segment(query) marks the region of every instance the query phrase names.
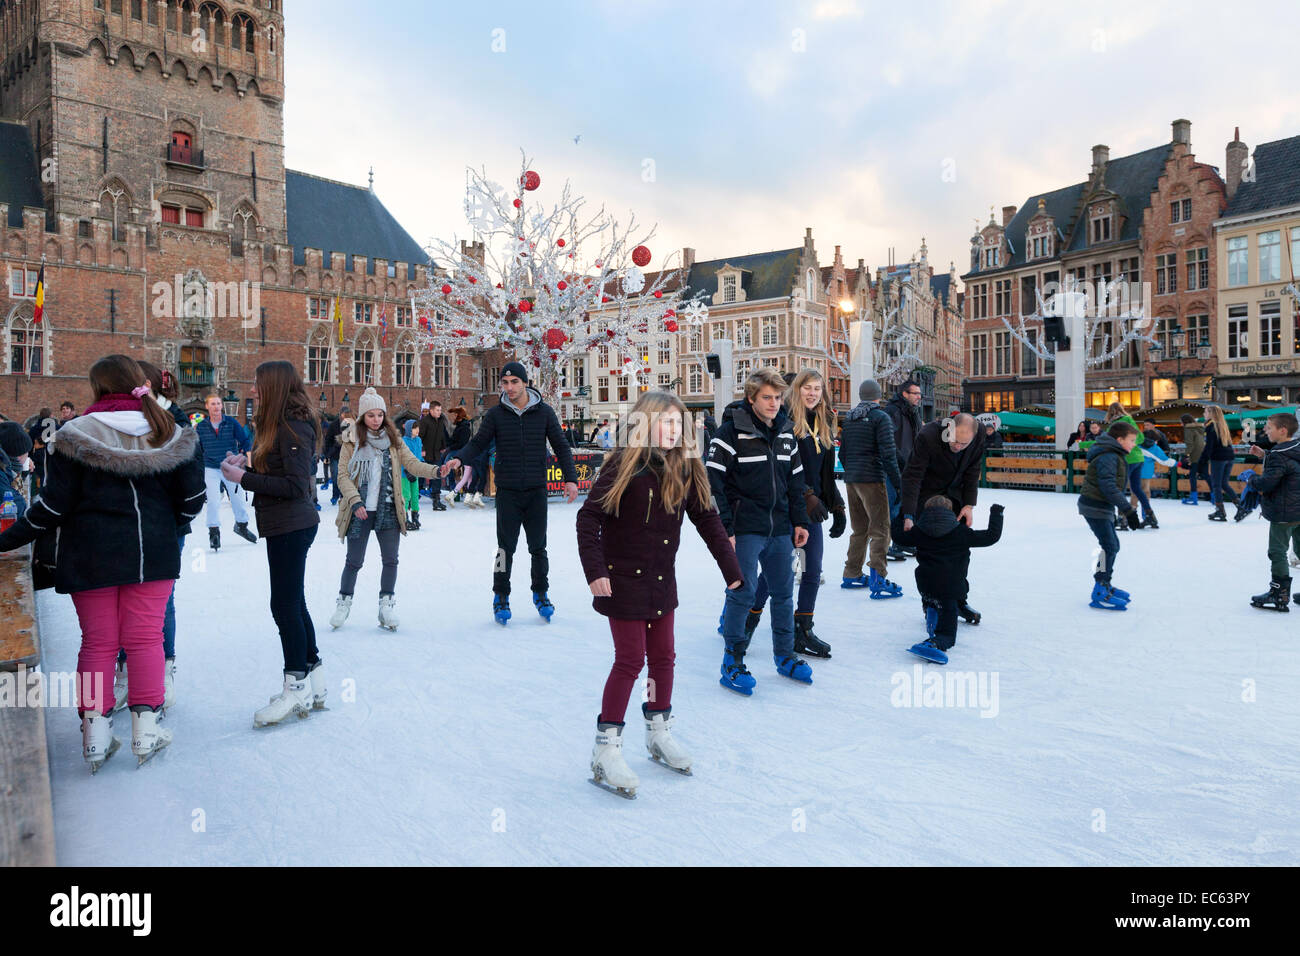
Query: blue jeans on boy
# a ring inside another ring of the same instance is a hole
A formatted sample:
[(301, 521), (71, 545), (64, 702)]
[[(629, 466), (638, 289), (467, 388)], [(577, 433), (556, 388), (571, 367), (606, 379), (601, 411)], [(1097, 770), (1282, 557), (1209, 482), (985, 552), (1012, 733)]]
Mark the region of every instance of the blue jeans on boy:
[[(176, 626), (174, 596), (175, 584), (169, 596), (165, 611), (163, 626), (163, 646), (165, 659), (170, 660), (175, 658), (174, 645)], [(184, 545), (187, 535), (178, 533), (177, 541), (182, 561), (182, 573), (184, 569)], [(120, 664), (126, 662), (126, 655), (124, 650), (120, 650), (117, 659)]]
[[(808, 540), (804, 547), (804, 563), (795, 614), (810, 614), (814, 612), (822, 572), (824, 543), (822, 527), (819, 523), (810, 523)], [(753, 608), (760, 609), (767, 604), (769, 593), (766, 576), (760, 573), (756, 588)]]
[(790, 535), (770, 536), (742, 534), (735, 537), (735, 548), (743, 580), (741, 588), (726, 591), (723, 625), (724, 640), (728, 650), (745, 643), (744, 624), (750, 608), (754, 606), (760, 565), (770, 593), (774, 655), (778, 657), (794, 656), (794, 616), (792, 559), (793, 545)]
[(1113, 518), (1101, 518), (1085, 516), (1087, 522), (1097, 539), (1103, 551), (1102, 559), (1104, 563), (1096, 569), (1094, 576), (1097, 581), (1109, 584), (1120, 545), (1119, 538), (1116, 532)]

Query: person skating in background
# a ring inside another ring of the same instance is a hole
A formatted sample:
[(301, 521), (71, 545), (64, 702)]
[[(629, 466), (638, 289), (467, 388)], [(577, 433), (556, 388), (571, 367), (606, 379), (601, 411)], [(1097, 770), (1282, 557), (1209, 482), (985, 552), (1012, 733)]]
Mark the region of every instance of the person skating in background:
[(757, 682), (743, 664), (750, 640), (744, 633), (744, 622), (754, 604), (760, 564), (771, 596), (773, 656), (778, 674), (811, 684), (812, 668), (795, 654), (792, 549), (805, 547), (809, 536), (802, 462), (788, 416), (781, 408), (786, 384), (774, 368), (757, 369), (744, 383), (745, 398), (729, 405), (709, 448), (707, 466), (713, 496), (725, 529), (733, 542), (743, 579), (742, 588), (727, 590), (723, 624), (724, 648), (720, 681), (723, 686), (749, 696)]
[(42, 407), (31, 424), (27, 432), (33, 446), (30, 456), (32, 462), (30, 492), (33, 497), (37, 494), (44, 479), (44, 465), (46, 454), (46, 439), (52, 437), (55, 430), (51, 411), (49, 407)]
[[(1130, 493), (1141, 506), (1143, 519), (1138, 527), (1157, 527), (1154, 512), (1141, 480), (1141, 472), (1145, 457), (1141, 448), (1142, 441), (1140, 436), (1125, 460), (1128, 471), (1127, 480)], [(1108, 426), (1118, 421), (1132, 426), (1135, 431), (1139, 431), (1137, 423), (1120, 402), (1113, 402), (1109, 407), (1106, 422)]]
[[(462, 406), (457, 406), (450, 411), (452, 433), (448, 443), (448, 449), (443, 458), (443, 464), (453, 456), (453, 449), (463, 449), (471, 440), (472, 432), (468, 411)], [(446, 505), (453, 507), (463, 500), (462, 493), (455, 490), (464, 475), (452, 474), (447, 483), (448, 497)], [(445, 476), (450, 469), (440, 469), (440, 474)], [(471, 468), (474, 462), (467, 463)]]
[(496, 523), (498, 551), (494, 564), (493, 591), (493, 617), (504, 626), (510, 618), (509, 598), (514, 555), (521, 527), (526, 534), (531, 561), (531, 580), (534, 606), (547, 622), (555, 611), (549, 596), (549, 563), (546, 552), (548, 443), (563, 475), (565, 502), (572, 503), (578, 495), (577, 476), (572, 456), (553, 408), (543, 402), (540, 392), (528, 384), (528, 372), (522, 363), (510, 362), (503, 367), (501, 379), (502, 399), (484, 414), (479, 430), (465, 445), (456, 445), (439, 472), (444, 475), (463, 461), (483, 456), (495, 440)]
[(1003, 508), (999, 503), (991, 505), (989, 525), (985, 531), (977, 531), (958, 520), (950, 499), (941, 494), (930, 498), (910, 530), (903, 530), (901, 518), (894, 522), (894, 532), (900, 540), (912, 544), (916, 549), (917, 565), (915, 575), (918, 592), (921, 596), (928, 638), (910, 647), (910, 652), (935, 663), (948, 663), (947, 651), (955, 645), (959, 614), (971, 624), (979, 624), (980, 616), (967, 605), (970, 552), (971, 547), (988, 547), (999, 542), (1003, 526)]
[[(1170, 469), (1178, 467), (1176, 461), (1167, 455), (1168, 444), (1167, 439), (1163, 448), (1158, 443), (1159, 438), (1148, 431), (1140, 433), (1137, 447), (1143, 453), (1143, 461), (1138, 471), (1142, 493), (1150, 500), (1152, 493), (1151, 488), (1157, 466), (1164, 469)], [(1153, 510), (1141, 526), (1158, 530), (1159, 525)], [(1130, 490), (1131, 503), (1137, 508), (1137, 495)], [(1116, 530), (1127, 530), (1126, 524)]]
[(672, 691), (674, 672), (674, 613), (678, 605), (675, 564), (684, 516), (689, 516), (713, 556), (729, 589), (741, 587), (741, 571), (733, 548), (712, 502), (711, 489), (690, 419), (682, 402), (669, 392), (643, 392), (630, 414), (629, 445), (610, 454), (576, 519), (578, 550), (596, 611), (608, 618), (616, 656), (605, 685), (592, 760), (593, 782), (634, 797), (639, 778), (627, 765), (622, 753), (624, 720), (630, 695), (643, 665), (648, 666), (648, 701), (642, 704), (647, 750), (654, 759), (679, 772), (690, 773), (691, 758), (672, 735)]
[(487, 489), (489, 468), (495, 448), (495, 440), (485, 452), (478, 457), (469, 467), (472, 468), (472, 474), (466, 488), (465, 506), (480, 509), (487, 507), (482, 497)]
[[(422, 415), (416, 430), (421, 444), (421, 457), (426, 464), (440, 466), (449, 447), (450, 435), (448, 419), (444, 416), (442, 403), (436, 400), (422, 405)], [(447, 509), (441, 498), (441, 480), (420, 482), (431, 499), (433, 511), (443, 511)]]
[(378, 604), (379, 625), (393, 631), (399, 626), (395, 608), (395, 588), (398, 568), (400, 537), (407, 532), (409, 507), (418, 506), (418, 490), (409, 502), (403, 498), (402, 469), (419, 478), (437, 478), (438, 467), (424, 463), (404, 444), (388, 416), (385, 400), (372, 388), (367, 388), (358, 401), (359, 419), (351, 433), (345, 434), (340, 460), (340, 489), (342, 494), (336, 524), (340, 539), (347, 542), (347, 552), (334, 613), (329, 622), (334, 629), (343, 626), (349, 614), (358, 574), (363, 564), (372, 530), (380, 545), (382, 566)]
[(1145, 419), (1142, 424), (1142, 433), (1143, 441), (1152, 441), (1159, 446), (1161, 451), (1167, 456), (1171, 454), (1169, 441), (1165, 433), (1156, 426), (1155, 420), (1151, 419)]
[(270, 608), (279, 632), (283, 658), (283, 689), (253, 715), (255, 728), (279, 723), (293, 713), (306, 718), (313, 709), (324, 709), (328, 689), (304, 590), (307, 554), (317, 534), (320, 518), (315, 506), (316, 488), (312, 462), (321, 438), (319, 422), (296, 367), (288, 361), (268, 361), (257, 366), (252, 392), (258, 406), (254, 417), (255, 435), (251, 454), (231, 455), (222, 464), (223, 477), (254, 493), (253, 505), (266, 546), (270, 583)]
[(1206, 421), (1204, 458), (1208, 459), (1210, 472), (1211, 499), (1215, 510), (1208, 516), (1208, 520), (1226, 522), (1227, 518), (1223, 504), (1224, 500), (1234, 503), (1239, 499), (1229, 483), (1231, 471), (1235, 458), (1235, 453), (1230, 430), (1220, 406), (1209, 406), (1205, 413)]
[[(417, 478), (403, 467), (402, 472), (402, 494), (408, 514), (407, 528), (412, 531), (421, 530), (419, 514), (420, 500), (419, 485), (430, 480)], [(403, 423), (403, 443), (412, 454), (419, 459), (422, 454), (422, 442), (414, 433), (415, 420), (411, 419)]]
[(1204, 478), (1207, 488), (1212, 489), (1209, 460), (1205, 455), (1206, 441), (1206, 429), (1204, 424), (1198, 422), (1189, 414), (1183, 414), (1180, 420), (1183, 427), (1183, 438), (1185, 446), (1186, 466), (1189, 472), (1189, 493), (1181, 500), (1184, 505), (1199, 505), (1199, 488), (1198, 479)]
[(61, 429), (67, 423), (75, 419), (77, 415), (74, 404), (70, 401), (65, 400), (60, 406), (60, 419), (55, 429)]
[(220, 548), (220, 515), (221, 491), (223, 483), (230, 501), (235, 520), (234, 532), (251, 543), (257, 543), (258, 537), (248, 529), (248, 514), (244, 501), (235, 485), (222, 477), (221, 466), (227, 456), (245, 454), (250, 448), (248, 436), (239, 422), (232, 417), (224, 415), (222, 398), (214, 392), (205, 398), (206, 419), (195, 428), (202, 449), (207, 495), (206, 521), (209, 534), (209, 545), (214, 551)]
[[(890, 540), (890, 511), (887, 482), (894, 481), (899, 488), (903, 486), (894, 439), (893, 424), (889, 416), (879, 405), (881, 392), (878, 384), (869, 378), (859, 386), (860, 403), (846, 415), (839, 452), (843, 467), (851, 535), (842, 576), (841, 588), (869, 588), (872, 599), (902, 597), (902, 587), (888, 580), (887, 557)], [(866, 577), (862, 572), (864, 556), (871, 572)]]
[(1076, 432), (1072, 433), (1067, 442), (1067, 449), (1073, 447), (1076, 443), (1088, 440), (1090, 436), (1089, 421), (1085, 420), (1080, 422)]
[(8, 551), (57, 530), (54, 583), (57, 592), (71, 594), (83, 634), (78, 661), (78, 709), (82, 719), (83, 754), (93, 773), (120, 747), (112, 732), (114, 664), (120, 648), (125, 649), (131, 669), (132, 750), (142, 763), (171, 742), (173, 733), (157, 725), (164, 699), (163, 622), (166, 604), (180, 567), (176, 530), (200, 514), (205, 496), (203, 470), (193, 429), (178, 428), (171, 415), (149, 397), (150, 390), (139, 364), (125, 355), (109, 355), (95, 362), (88, 375), (96, 400), (80, 418), (67, 422), (51, 446), (45, 485), (21, 520), (0, 536), (0, 551)]
[[(1288, 562), (1288, 548), (1292, 547), (1300, 554), (1300, 440), (1297, 436), (1298, 422), (1293, 413), (1274, 413), (1265, 422), (1265, 433), (1272, 446), (1265, 452), (1261, 473), (1257, 475), (1243, 473), (1249, 488), (1260, 494), (1263, 517), (1269, 522), (1267, 554), (1271, 565), (1271, 582), (1268, 592), (1250, 597), (1252, 607), (1289, 612), (1291, 577)], [(1300, 605), (1300, 594), (1295, 600)]]
[(984, 425), (985, 447), (985, 454), (1001, 450), (1003, 445), (1003, 438), (992, 423)]
[[(804, 370), (795, 376), (785, 395), (784, 408), (790, 419), (806, 477), (805, 504), (810, 523), (808, 540), (803, 549), (802, 568), (794, 617), (795, 653), (827, 659), (831, 657), (831, 646), (815, 635), (813, 619), (822, 573), (824, 547), (822, 524), (833, 515), (830, 538), (842, 536), (846, 526), (845, 503), (838, 490), (834, 473), (836, 449), (830, 436), (835, 414), (826, 397), (822, 376), (816, 370)], [(767, 580), (760, 573), (753, 606), (745, 621), (745, 636), (749, 641), (757, 627), (768, 598)]]
[(341, 495), (338, 485), (339, 461), (344, 433), (354, 425), (356, 419), (349, 406), (343, 405), (340, 410), (338, 417), (330, 421), (324, 430), (322, 454), (326, 457), (328, 465), (328, 483), (331, 489), (330, 505), (337, 505)]
[(1116, 421), (1087, 451), (1088, 467), (1081, 492), (1077, 501), (1077, 509), (1097, 538), (1102, 553), (1094, 573), (1094, 582), (1090, 602), (1092, 607), (1123, 611), (1131, 598), (1130, 592), (1114, 587), (1112, 581), (1115, 562), (1120, 547), (1115, 522), (1117, 511), (1130, 528), (1137, 529), (1141, 523), (1136, 508), (1130, 504), (1126, 491), (1130, 470), (1126, 461), (1138, 442), (1138, 430), (1132, 423)]
[[(899, 475), (905, 470), (917, 437), (923, 424), (920, 406), (922, 399), (922, 390), (919, 384), (909, 378), (900, 387), (896, 396), (883, 406), (894, 425), (894, 437)], [(889, 502), (889, 518), (891, 523), (901, 512), (901, 485), (893, 483), (886, 474), (886, 486)], [(910, 549), (899, 545), (891, 539), (886, 557), (892, 560), (905, 560), (911, 553)]]

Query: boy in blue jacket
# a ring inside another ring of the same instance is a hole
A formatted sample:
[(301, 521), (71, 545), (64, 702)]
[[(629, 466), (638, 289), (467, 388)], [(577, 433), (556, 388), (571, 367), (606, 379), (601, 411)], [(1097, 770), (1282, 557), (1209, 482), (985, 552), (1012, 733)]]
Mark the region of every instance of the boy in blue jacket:
[(1251, 598), (1252, 607), (1289, 612), (1291, 578), (1287, 558), (1288, 546), (1293, 545), (1300, 552), (1300, 439), (1296, 435), (1298, 425), (1296, 415), (1289, 413), (1275, 413), (1266, 420), (1265, 431), (1272, 446), (1265, 452), (1262, 473), (1258, 475), (1242, 472), (1250, 489), (1259, 493), (1263, 517), (1269, 521), (1268, 557), (1271, 563), (1272, 578), (1269, 591)]

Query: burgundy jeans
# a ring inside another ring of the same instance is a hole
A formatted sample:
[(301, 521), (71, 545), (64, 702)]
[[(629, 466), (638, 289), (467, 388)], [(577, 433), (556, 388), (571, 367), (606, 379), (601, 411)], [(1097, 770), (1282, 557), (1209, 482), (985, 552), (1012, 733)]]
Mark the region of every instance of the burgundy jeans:
[(609, 623), (615, 647), (615, 660), (604, 689), (600, 722), (623, 723), (632, 690), (644, 664), (648, 662), (649, 710), (661, 711), (670, 708), (675, 659), (673, 621), (673, 612), (655, 620), (625, 620), (610, 618)]

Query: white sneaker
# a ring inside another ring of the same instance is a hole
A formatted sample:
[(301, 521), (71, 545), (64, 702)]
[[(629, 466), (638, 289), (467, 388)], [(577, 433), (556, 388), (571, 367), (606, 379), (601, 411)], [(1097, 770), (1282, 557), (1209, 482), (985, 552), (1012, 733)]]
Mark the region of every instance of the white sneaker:
[(594, 780), (597, 784), (606, 783), (609, 787), (619, 791), (624, 791), (633, 797), (640, 780), (625, 761), (622, 750), (622, 726), (610, 723), (599, 723), (591, 760), (591, 768)]
[(395, 609), (395, 594), (380, 594), (378, 605), (378, 618), (380, 626), (394, 631), (398, 628), (399, 621)]
[(174, 659), (169, 659), (165, 661), (164, 680), (164, 691), (165, 693), (163, 706), (164, 710), (171, 708), (174, 704), (175, 697), (174, 690), (174, 679), (176, 666)]
[(323, 660), (319, 660), (312, 666), (309, 672), (309, 677), (312, 694), (312, 710), (326, 710), (327, 683), (325, 675), (322, 669)]
[(140, 712), (132, 711), (132, 750), (138, 759), (138, 766), (143, 764), (172, 742), (173, 736), (172, 731), (158, 726), (159, 712), (146, 710)]
[(97, 711), (85, 713), (82, 718), (83, 744), (83, 755), (89, 766), (93, 775), (111, 755), (119, 749), (120, 741), (112, 734), (112, 718)]
[(335, 610), (331, 617), (329, 622), (332, 628), (336, 629), (342, 626), (348, 618), (352, 601), (352, 595), (346, 595), (340, 594), (337, 599)]
[(128, 683), (127, 662), (116, 663), (114, 681), (114, 691), (115, 703), (111, 713), (115, 713), (121, 710), (127, 703), (129, 687)]
[(255, 712), (254, 719), (255, 728), (279, 723), (291, 714), (296, 713), (301, 719), (309, 716), (313, 701), (313, 695), (310, 681), (308, 677), (299, 678), (287, 673), (283, 676), (283, 688), (281, 692), (270, 699), (269, 704)]
[(662, 712), (645, 713), (646, 734), (646, 746), (652, 758), (665, 764), (672, 769), (685, 773), (690, 772), (691, 760), (689, 755), (671, 734), (672, 725), (675, 720), (670, 710)]

